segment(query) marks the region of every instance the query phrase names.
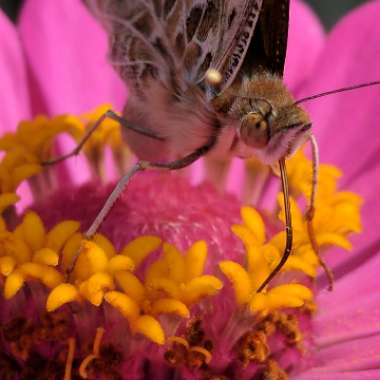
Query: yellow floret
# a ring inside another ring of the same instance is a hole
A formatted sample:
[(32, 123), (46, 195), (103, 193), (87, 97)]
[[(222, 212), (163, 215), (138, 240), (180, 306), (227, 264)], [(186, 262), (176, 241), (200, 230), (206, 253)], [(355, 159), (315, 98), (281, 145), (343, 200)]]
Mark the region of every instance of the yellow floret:
[(233, 288), (234, 288), (236, 301), (238, 305), (246, 304), (250, 300), (251, 294), (253, 290), (251, 284), (250, 278), (248, 272), (239, 264), (232, 261), (224, 261), (219, 264), (220, 269), (226, 276), (232, 284)]
[(187, 253), (184, 258), (185, 274), (185, 281), (193, 280), (192, 279), (202, 275), (204, 269), (207, 256), (207, 245), (205, 241), (197, 241), (188, 249)]
[(118, 310), (123, 316), (132, 321), (136, 320), (138, 318), (140, 311), (138, 304), (134, 300), (123, 293), (118, 291), (110, 291), (104, 294), (104, 298), (107, 302)]
[(136, 267), (138, 267), (144, 259), (154, 251), (160, 247), (161, 243), (161, 239), (155, 236), (140, 236), (128, 243), (119, 254), (125, 255), (131, 258), (134, 262)]
[(147, 315), (143, 315), (136, 320), (133, 324), (133, 329), (136, 333), (140, 333), (155, 343), (161, 345), (165, 344), (165, 335), (163, 330), (160, 324), (154, 317)]
[(153, 302), (151, 308), (152, 314), (175, 314), (183, 318), (188, 318), (189, 316), (189, 311), (185, 304), (177, 300), (168, 298), (162, 298)]
[(46, 308), (48, 312), (54, 311), (63, 305), (67, 303), (79, 300), (79, 294), (77, 289), (74, 285), (67, 283), (60, 284), (51, 291), (47, 299), (46, 304)]

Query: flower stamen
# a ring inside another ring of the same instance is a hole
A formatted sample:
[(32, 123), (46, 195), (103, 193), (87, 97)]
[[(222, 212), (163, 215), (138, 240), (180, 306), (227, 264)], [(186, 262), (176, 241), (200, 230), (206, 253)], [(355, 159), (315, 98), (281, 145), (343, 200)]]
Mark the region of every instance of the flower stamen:
[(308, 234), (310, 241), (311, 246), (314, 252), (318, 259), (319, 263), (323, 269), (327, 277), (329, 285), (328, 288), (329, 291), (333, 291), (334, 277), (333, 273), (322, 258), (320, 254), (320, 252), (319, 247), (317, 242), (313, 224), (314, 209), (310, 209), (308, 213), (306, 214), (307, 224), (307, 228)]
[(68, 340), (68, 351), (65, 365), (65, 369), (64, 376), (63, 380), (71, 380), (71, 377), (72, 369), (76, 343), (75, 338), (71, 337)]
[(93, 352), (85, 357), (83, 361), (81, 363), (79, 369), (79, 374), (82, 378), (87, 379), (88, 377), (87, 369), (89, 364), (95, 359), (99, 357), (101, 343), (105, 330), (103, 327), (99, 327), (96, 329), (96, 333), (93, 344)]
[[(197, 363), (195, 367), (199, 368), (205, 364), (209, 364), (210, 363), (212, 359), (212, 355), (210, 351), (203, 347), (199, 346), (194, 346), (189, 349), (189, 356), (190, 356), (189, 360), (190, 366), (194, 368), (194, 364)], [(202, 363), (199, 363), (199, 359), (200, 361)], [(195, 356), (193, 355), (191, 354), (195, 354)]]

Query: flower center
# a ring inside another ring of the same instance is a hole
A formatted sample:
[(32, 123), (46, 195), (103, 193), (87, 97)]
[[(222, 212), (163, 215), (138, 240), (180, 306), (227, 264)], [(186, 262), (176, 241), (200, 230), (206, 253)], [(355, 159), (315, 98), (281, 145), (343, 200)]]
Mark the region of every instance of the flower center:
[[(79, 187), (59, 187), (49, 192), (51, 181), (59, 168), (51, 167), (45, 173), (41, 164), (47, 157), (56, 135), (61, 132), (86, 131), (81, 119), (60, 117), (50, 120), (43, 118), (22, 126), (16, 133), (0, 139), (5, 155), (0, 164), (0, 209), (3, 213), (0, 225), (0, 272), (3, 295), (1, 301), (3, 336), (0, 359), (3, 377), (14, 377), (20, 373), (69, 380), (77, 376), (84, 378), (140, 379), (163, 378), (224, 379), (259, 376), (270, 379), (285, 379), (311, 344), (311, 319), (315, 309), (313, 284), (320, 262), (310, 242), (307, 223), (302, 214), (303, 199), (310, 191), (306, 173), (311, 167), (301, 151), (289, 163), (294, 240), (292, 253), (279, 275), (260, 292), (259, 287), (280, 261), (284, 245), (282, 197), (274, 210), (241, 205), (235, 197), (217, 191), (210, 185), (191, 186), (183, 176), (167, 173), (144, 173), (136, 176), (102, 225), (100, 231), (90, 240), (84, 239), (83, 232), (95, 217), (112, 187), (99, 183), (104, 180), (103, 149), (108, 144), (115, 155), (116, 167), (122, 168), (121, 146), (102, 131), (87, 146), (86, 155), (98, 179)], [(349, 250), (348, 233), (360, 231), (359, 196), (337, 190), (338, 169), (322, 164), (319, 193), (313, 224), (316, 244), (324, 251), (333, 244)], [(20, 199), (15, 192), (19, 183), (26, 178), (36, 198), (30, 209), (18, 215), (13, 205)], [(31, 128), (36, 141), (20, 137)], [(112, 137), (119, 136), (119, 131), (112, 125)], [(247, 165), (247, 171), (258, 165)]]

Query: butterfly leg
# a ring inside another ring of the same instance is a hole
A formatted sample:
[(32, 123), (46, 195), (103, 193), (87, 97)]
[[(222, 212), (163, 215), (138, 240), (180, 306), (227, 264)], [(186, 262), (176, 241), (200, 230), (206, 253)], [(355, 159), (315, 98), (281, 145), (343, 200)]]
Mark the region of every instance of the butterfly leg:
[(291, 215), (290, 205), (289, 198), (289, 189), (286, 168), (285, 159), (281, 159), (279, 162), (284, 202), (285, 214), (285, 222), (286, 242), (283, 254), (280, 261), (265, 280), (260, 286), (256, 292), (261, 292), (277, 274), (285, 264), (290, 254), (292, 249), (293, 239), (293, 235)]
[(131, 179), (137, 172), (146, 170), (147, 169), (156, 169), (177, 170), (188, 166), (204, 155), (215, 145), (217, 138), (216, 136), (212, 136), (207, 143), (188, 155), (180, 159), (171, 162), (165, 163), (142, 161), (138, 161), (118, 182), (110, 195), (105, 202), (102, 208), (89, 228), (85, 233), (85, 237), (89, 239), (95, 234), (101, 224), (107, 216), (109, 212), (120, 195)]
[[(206, 144), (202, 146), (183, 158), (166, 163), (151, 162), (140, 160), (118, 181), (115, 187), (104, 203), (102, 208), (95, 218), (95, 219), (88, 229), (84, 234), (85, 239), (91, 239), (95, 234), (109, 213), (111, 209), (119, 197), (134, 175), (139, 172), (148, 169), (156, 169), (177, 170), (188, 166), (210, 151), (217, 141), (218, 136), (216, 132), (209, 139)], [(72, 259), (72, 261), (66, 272), (67, 276), (71, 274), (74, 268), (76, 262), (81, 252), (81, 247), (76, 253)]]
[(164, 140), (164, 138), (159, 136), (154, 132), (150, 130), (143, 128), (131, 125), (122, 117), (118, 115), (112, 110), (108, 110), (87, 130), (85, 134), (74, 149), (70, 152), (61, 156), (48, 160), (43, 162), (44, 165), (51, 165), (56, 164), (79, 154), (84, 145), (92, 135), (98, 127), (102, 124), (105, 119), (111, 119), (116, 121), (123, 127), (134, 131), (137, 133), (159, 140)]
[(333, 284), (334, 280), (333, 273), (321, 257), (320, 255), (318, 243), (317, 242), (313, 225), (313, 220), (315, 212), (315, 208), (316, 194), (318, 182), (319, 168), (319, 151), (317, 142), (314, 136), (310, 134), (309, 140), (311, 145), (312, 155), (312, 187), (310, 197), (309, 205), (305, 215), (310, 243), (314, 252), (317, 256), (320, 264), (326, 274), (328, 281), (329, 285), (328, 290), (333, 290)]

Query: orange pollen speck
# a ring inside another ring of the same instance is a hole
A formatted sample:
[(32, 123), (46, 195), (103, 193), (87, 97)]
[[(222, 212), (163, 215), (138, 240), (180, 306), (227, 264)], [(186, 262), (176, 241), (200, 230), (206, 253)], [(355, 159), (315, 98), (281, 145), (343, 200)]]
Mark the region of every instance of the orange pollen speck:
[(275, 360), (269, 359), (266, 364), (266, 368), (263, 373), (261, 379), (264, 380), (288, 380), (288, 377), (286, 373), (279, 365)]

